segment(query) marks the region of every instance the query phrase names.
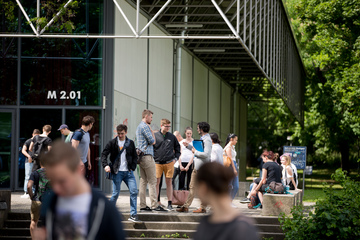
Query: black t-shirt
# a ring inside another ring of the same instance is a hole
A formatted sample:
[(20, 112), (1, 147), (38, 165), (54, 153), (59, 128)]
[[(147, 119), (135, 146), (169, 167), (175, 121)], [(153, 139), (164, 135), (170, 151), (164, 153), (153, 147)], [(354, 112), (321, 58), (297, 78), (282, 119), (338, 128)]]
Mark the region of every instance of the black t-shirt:
[[(29, 153), (30, 145), (32, 141), (32, 138), (30, 138), (26, 140), (24, 144), (24, 146), (28, 147), (27, 148), (26, 152)], [(28, 158), (26, 156), (25, 163), (29, 162), (28, 161)]]
[(35, 171), (31, 173), (29, 180), (32, 180), (34, 182), (33, 186), (35, 189), (34, 198), (31, 200), (34, 200), (39, 201), (38, 194), (39, 180), (40, 176), (38, 172), (36, 171)]
[(252, 240), (259, 240), (260, 238), (258, 234), (258, 231), (254, 224), (253, 220), (243, 215), (240, 215), (233, 220), (229, 222), (221, 223), (213, 223), (209, 222), (209, 216), (205, 216), (201, 221), (199, 225), (196, 234), (195, 232), (194, 240)]
[(273, 162), (267, 162), (263, 165), (263, 169), (266, 169), (267, 171), (267, 182), (265, 183), (269, 184), (274, 181), (278, 183), (281, 183), (281, 177), (282, 173), (281, 172), (281, 168), (277, 163)]

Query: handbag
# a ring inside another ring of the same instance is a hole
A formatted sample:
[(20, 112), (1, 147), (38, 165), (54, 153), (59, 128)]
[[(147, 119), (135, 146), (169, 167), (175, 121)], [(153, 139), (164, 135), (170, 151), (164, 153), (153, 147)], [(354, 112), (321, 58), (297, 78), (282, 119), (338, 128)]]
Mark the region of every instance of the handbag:
[(181, 206), (184, 205), (188, 197), (189, 193), (189, 191), (185, 190), (174, 190), (173, 193), (173, 199), (172, 204)]
[(231, 161), (232, 161), (230, 157), (223, 155), (223, 162), (225, 167), (230, 167), (231, 165)]

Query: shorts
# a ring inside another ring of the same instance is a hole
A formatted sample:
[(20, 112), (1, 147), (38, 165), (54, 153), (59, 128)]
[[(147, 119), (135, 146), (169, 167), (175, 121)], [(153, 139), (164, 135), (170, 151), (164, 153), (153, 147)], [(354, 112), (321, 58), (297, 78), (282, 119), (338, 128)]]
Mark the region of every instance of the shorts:
[(39, 201), (32, 201), (31, 204), (31, 211), (30, 209), (31, 216), (31, 220), (34, 221), (38, 221), (40, 217), (41, 206), (41, 202)]
[(173, 178), (174, 170), (174, 166), (175, 162), (173, 161), (167, 164), (156, 164), (156, 178), (161, 178), (163, 171), (165, 174), (165, 178)]

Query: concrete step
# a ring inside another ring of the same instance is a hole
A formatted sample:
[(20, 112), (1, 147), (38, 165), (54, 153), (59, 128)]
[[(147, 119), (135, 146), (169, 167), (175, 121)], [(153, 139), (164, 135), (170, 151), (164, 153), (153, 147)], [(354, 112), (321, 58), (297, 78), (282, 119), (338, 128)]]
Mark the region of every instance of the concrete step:
[(198, 226), (198, 222), (157, 222), (153, 221), (138, 223), (134, 223), (130, 221), (123, 221), (123, 226), (125, 229), (129, 229), (133, 230), (138, 229), (143, 229), (164, 230), (175, 230), (173, 231), (180, 230), (196, 230)]
[(6, 220), (5, 223), (4, 227), (7, 228), (26, 228), (30, 226), (31, 221), (29, 220)]
[[(142, 229), (163, 230), (171, 230), (175, 231), (180, 230), (197, 230), (198, 224), (197, 222), (156, 222), (154, 221), (138, 223), (134, 223), (130, 221), (125, 221), (123, 222), (125, 230), (126, 229), (137, 230)], [(279, 225), (267, 224), (256, 224), (256, 225), (261, 232), (267, 232), (282, 233), (282, 231)]]
[(26, 237), (30, 236), (30, 228), (2, 228), (0, 234), (2, 236), (22, 236)]
[(8, 220), (31, 220), (30, 213), (23, 213), (13, 212), (9, 212), (8, 215)]
[(3, 240), (30, 240), (32, 239), (29, 235), (28, 237), (24, 236), (0, 236), (0, 239)]
[[(147, 238), (142, 237), (140, 238), (134, 237), (130, 237), (126, 239), (129, 240), (145, 240), (143, 239), (150, 240), (159, 240), (159, 238)], [(189, 238), (176, 238), (178, 240), (192, 240)], [(162, 240), (172, 240), (175, 238), (160, 238)]]
[(257, 224), (265, 224), (280, 225), (278, 218), (279, 217), (270, 217), (262, 216), (258, 216), (256, 217), (249, 217), (253, 219), (254, 219)]
[(285, 238), (285, 234), (281, 233), (275, 233), (263, 232), (259, 232), (259, 234), (261, 238), (261, 239), (265, 239), (280, 240), (284, 240)]
[[(205, 217), (205, 214), (182, 213), (180, 213), (170, 212), (168, 213), (138, 213), (139, 219), (142, 221), (146, 221), (146, 222), (150, 221), (161, 222), (199, 222), (204, 215)], [(130, 217), (129, 214), (123, 214), (123, 217), (125, 221)]]
[[(178, 238), (177, 236), (185, 238), (191, 238), (194, 236), (195, 230), (163, 230), (143, 229), (125, 229), (125, 233), (126, 232), (128, 237), (143, 238), (143, 239), (156, 238), (163, 238), (161, 237), (168, 238)], [(176, 236), (171, 236), (173, 235), (178, 235)]]

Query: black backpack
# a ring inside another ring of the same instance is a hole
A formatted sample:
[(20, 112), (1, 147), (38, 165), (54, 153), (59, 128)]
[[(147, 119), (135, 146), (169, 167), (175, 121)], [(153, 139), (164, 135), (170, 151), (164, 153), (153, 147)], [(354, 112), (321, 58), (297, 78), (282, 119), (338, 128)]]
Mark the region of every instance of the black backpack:
[(40, 155), (45, 152), (47, 151), (47, 145), (45, 145), (45, 141), (49, 138), (47, 137), (43, 137), (43, 139), (39, 140), (39, 137), (37, 136), (34, 143), (33, 150), (31, 156), (33, 160), (38, 160)]
[(75, 131), (76, 132), (81, 132), (81, 137), (79, 141), (80, 143), (82, 139), (86, 132), (82, 129), (81, 128), (76, 130), (75, 130), (71, 137), (71, 141), (73, 139)]

